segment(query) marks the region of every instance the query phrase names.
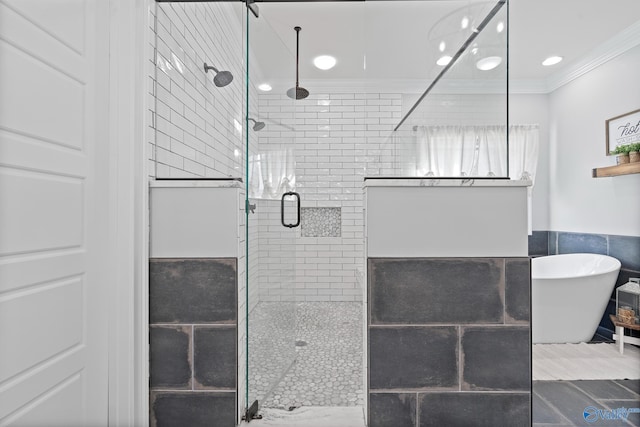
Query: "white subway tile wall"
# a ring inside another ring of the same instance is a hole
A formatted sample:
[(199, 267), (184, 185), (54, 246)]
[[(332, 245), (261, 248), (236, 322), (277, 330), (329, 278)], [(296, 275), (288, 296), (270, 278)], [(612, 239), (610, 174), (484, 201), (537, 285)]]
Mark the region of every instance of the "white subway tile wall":
[[(150, 50), (153, 69), (150, 77), (153, 81), (154, 108), (152, 122), (155, 127), (155, 145), (151, 151), (155, 154), (156, 177), (163, 178), (209, 177), (214, 178), (241, 177), (243, 161), (244, 93), (243, 34), (241, 18), (242, 5), (219, 3), (164, 3), (157, 6), (153, 42), (156, 48)], [(205, 72), (204, 63), (231, 72), (235, 80), (227, 86), (217, 87), (213, 84), (214, 71)]]
[[(296, 163), (296, 191), (300, 193), (302, 208), (340, 208), (340, 237), (303, 237), (300, 227), (296, 229), (295, 250), (295, 281), (293, 286), (274, 283), (273, 278), (284, 273), (290, 260), (283, 259), (282, 254), (291, 255), (289, 248), (283, 249), (281, 231), (274, 228), (261, 232), (261, 246), (268, 249), (261, 253), (260, 266), (269, 266), (261, 277), (260, 299), (267, 301), (291, 300), (304, 301), (362, 301), (363, 290), (358, 279), (358, 269), (363, 269), (364, 245), (363, 180), (365, 176), (394, 174), (393, 149), (387, 137), (401, 118), (401, 94), (347, 93), (317, 93), (312, 92), (309, 98), (292, 103), (284, 94), (259, 94), (258, 110), (265, 120), (285, 125), (272, 127), (260, 133), (258, 143), (259, 152), (279, 148), (284, 144), (293, 149)], [(262, 201), (269, 207), (269, 224), (279, 224), (279, 203)], [(268, 270), (277, 271), (269, 277)]]

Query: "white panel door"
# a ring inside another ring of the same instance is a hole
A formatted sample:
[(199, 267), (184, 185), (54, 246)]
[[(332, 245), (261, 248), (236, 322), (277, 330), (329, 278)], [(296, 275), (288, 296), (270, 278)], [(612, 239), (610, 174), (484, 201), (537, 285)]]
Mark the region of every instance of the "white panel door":
[(109, 8), (106, 0), (0, 0), (0, 426), (107, 426), (108, 349), (107, 306), (109, 269), (108, 230), (108, 74)]

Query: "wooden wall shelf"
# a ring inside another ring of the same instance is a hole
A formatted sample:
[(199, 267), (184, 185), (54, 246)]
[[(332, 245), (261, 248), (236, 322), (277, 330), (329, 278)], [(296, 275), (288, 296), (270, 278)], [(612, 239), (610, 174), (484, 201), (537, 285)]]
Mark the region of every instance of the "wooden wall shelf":
[(636, 162), (632, 163), (629, 163), (606, 167), (594, 168), (592, 172), (592, 178), (609, 177), (631, 174), (635, 174), (640, 173), (640, 162)]

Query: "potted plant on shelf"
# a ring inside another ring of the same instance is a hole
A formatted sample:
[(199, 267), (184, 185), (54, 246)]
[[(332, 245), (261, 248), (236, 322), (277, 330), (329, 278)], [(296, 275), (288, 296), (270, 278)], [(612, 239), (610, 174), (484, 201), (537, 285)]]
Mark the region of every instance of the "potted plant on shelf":
[(621, 164), (628, 163), (630, 162), (630, 158), (629, 153), (630, 145), (620, 145), (615, 148), (616, 149), (612, 152), (617, 155), (616, 158), (617, 164)]
[(629, 153), (630, 161), (631, 163), (636, 162), (640, 162), (640, 143), (636, 143), (628, 145), (629, 149)]

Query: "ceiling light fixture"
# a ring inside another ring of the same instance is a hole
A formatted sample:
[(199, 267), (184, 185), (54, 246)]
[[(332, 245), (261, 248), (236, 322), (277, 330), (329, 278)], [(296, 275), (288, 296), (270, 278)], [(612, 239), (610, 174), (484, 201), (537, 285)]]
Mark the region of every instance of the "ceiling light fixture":
[(447, 55), (445, 55), (441, 57), (435, 63), (440, 66), (445, 66), (449, 64), (452, 59), (452, 57)]
[(502, 62), (502, 58), (498, 56), (489, 56), (491, 57), (486, 57), (481, 59), (476, 62), (476, 66), (479, 70), (486, 71), (491, 70), (497, 67)]
[(496, 31), (499, 33), (503, 32), (505, 27), (505, 25), (503, 21), (499, 21), (496, 27)]
[(446, 48), (446, 43), (443, 41), (441, 41), (439, 45), (439, 50), (440, 52), (444, 52)]
[(442, 55), (436, 62), (436, 64), (441, 65), (439, 66), (443, 67), (449, 63), (453, 58), (448, 55)]
[(263, 84), (258, 85), (258, 89), (262, 91), (267, 92), (272, 90), (272, 86), (270, 84), (266, 83), (261, 83)]
[(547, 58), (542, 62), (543, 67), (544, 66), (549, 66), (554, 65), (562, 61), (563, 59), (563, 57), (559, 56), (551, 56)]
[(466, 29), (469, 25), (469, 18), (466, 16), (464, 16), (461, 21), (461, 27), (462, 29)]
[(332, 56), (326, 55), (322, 55), (315, 58), (314, 58), (313, 62), (316, 67), (321, 70), (328, 70), (332, 68), (336, 65), (336, 58)]

